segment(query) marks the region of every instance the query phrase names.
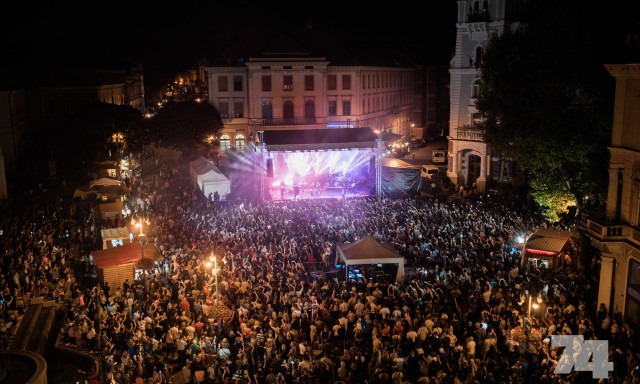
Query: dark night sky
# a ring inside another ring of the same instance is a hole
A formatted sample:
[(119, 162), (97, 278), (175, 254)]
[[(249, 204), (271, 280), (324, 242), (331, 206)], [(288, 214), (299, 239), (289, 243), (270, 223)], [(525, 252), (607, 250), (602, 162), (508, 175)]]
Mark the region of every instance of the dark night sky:
[(454, 47), (456, 2), (452, 0), (434, 0), (421, 2), (419, 10), (416, 3), (404, 3), (397, 7), (384, 7), (372, 2), (362, 3), (331, 1), (321, 3), (321, 7), (310, 7), (286, 1), (259, 2), (225, 1), (186, 1), (165, 5), (158, 2), (154, 4), (132, 1), (68, 3), (62, 5), (43, 1), (6, 4), (6, 11), (0, 15), (0, 41), (8, 54), (1, 56), (0, 61), (3, 65), (23, 71), (41, 71), (51, 67), (65, 67), (70, 62), (91, 64), (105, 62), (121, 54), (143, 60), (147, 69), (160, 71), (164, 68), (170, 71), (193, 63), (200, 55), (217, 49), (223, 43), (225, 35), (234, 28), (240, 30), (245, 26), (284, 27), (304, 27), (311, 18), (314, 27), (332, 30), (337, 34), (347, 34), (367, 40), (391, 41), (404, 48), (424, 53), (429, 61), (449, 62)]
[[(242, 30), (243, 26), (284, 27), (304, 27), (311, 18), (314, 28), (321, 28), (367, 40), (392, 42), (406, 50), (412, 50), (429, 62), (449, 63), (455, 42), (456, 0), (430, 0), (419, 2), (400, 2), (387, 7), (379, 3), (327, 0), (312, 7), (289, 1), (226, 1), (204, 0), (177, 2), (171, 4), (142, 2), (136, 0), (108, 2), (50, 2), (38, 0), (3, 4), (4, 9), (0, 14), (0, 43), (4, 50), (0, 58), (0, 67), (9, 69), (0, 72), (5, 77), (29, 76), (50, 68), (65, 68), (74, 63), (87, 67), (98, 66), (122, 55), (144, 61), (146, 79), (185, 69), (204, 54), (219, 51), (231, 29)], [(629, 4), (640, 4), (638, 0), (610, 0), (604, 5), (593, 10), (608, 15), (593, 27), (605, 30), (616, 21), (617, 15), (632, 14)], [(585, 6), (583, 2), (573, 1), (580, 6)]]

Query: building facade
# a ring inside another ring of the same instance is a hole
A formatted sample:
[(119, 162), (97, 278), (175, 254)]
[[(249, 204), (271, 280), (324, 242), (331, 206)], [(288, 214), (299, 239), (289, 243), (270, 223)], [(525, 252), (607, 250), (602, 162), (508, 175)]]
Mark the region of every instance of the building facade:
[[(386, 131), (409, 137), (415, 118), (415, 77), (418, 66), (403, 59), (398, 59), (390, 65), (382, 65), (355, 58), (353, 54), (346, 58), (340, 54), (332, 56), (314, 46), (305, 46), (301, 42), (287, 36), (276, 35), (256, 51), (226, 56), (206, 68), (208, 83), (208, 100), (220, 112), (224, 127), (220, 135), (220, 148), (222, 152), (234, 148), (240, 150), (246, 146), (249, 140), (256, 140), (258, 131), (289, 129), (293, 130), (331, 128), (369, 127), (378, 132)], [(313, 33), (305, 30), (304, 34)]]
[(591, 237), (592, 243), (602, 251), (598, 305), (604, 304), (611, 313), (620, 312), (629, 323), (640, 326), (640, 100), (637, 96), (640, 92), (640, 63), (632, 64), (613, 64), (604, 66), (616, 80), (616, 84), (612, 138), (610, 149), (609, 186), (605, 217), (601, 219), (583, 214), (580, 221), (582, 229)]
[(501, 35), (506, 28), (514, 28), (518, 25), (514, 21), (523, 10), (524, 0), (478, 0), (468, 1), (458, 0), (458, 7), (456, 45), (454, 56), (450, 63), (450, 97), (449, 144), (448, 152), (449, 160), (447, 174), (456, 185), (470, 185), (476, 180), (479, 191), (484, 192), (487, 188), (487, 182), (493, 180), (511, 180), (517, 171), (515, 162), (493, 153), (483, 140), (482, 133), (476, 126), (480, 119), (475, 103), (480, 91), (481, 83), (479, 71), (483, 49), (494, 34)]

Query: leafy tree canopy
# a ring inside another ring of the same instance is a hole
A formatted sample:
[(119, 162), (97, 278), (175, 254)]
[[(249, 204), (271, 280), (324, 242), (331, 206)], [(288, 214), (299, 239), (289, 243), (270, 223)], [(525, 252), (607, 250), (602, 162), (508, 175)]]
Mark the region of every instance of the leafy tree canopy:
[(516, 158), (529, 174), (534, 198), (549, 210), (549, 218), (557, 217), (559, 207), (566, 207), (565, 201), (572, 200), (580, 209), (586, 196), (601, 197), (606, 196), (608, 157), (607, 146), (610, 142), (614, 81), (604, 68), (603, 52), (610, 36), (595, 26), (595, 16), (581, 10), (582, 6), (571, 1), (536, 1), (536, 12), (529, 15), (528, 22), (515, 31), (506, 30), (502, 35), (492, 37), (482, 56), (481, 72), (482, 86), (476, 105), (483, 118), (480, 128), (484, 131), (485, 141), (495, 150)]
[(165, 145), (184, 152), (192, 152), (197, 150), (202, 147), (206, 138), (212, 136), (216, 136), (222, 127), (222, 123), (218, 111), (211, 105), (205, 102), (199, 103), (192, 101), (185, 102), (170, 102), (165, 104), (159, 111), (156, 116), (151, 119), (152, 137), (161, 144)]

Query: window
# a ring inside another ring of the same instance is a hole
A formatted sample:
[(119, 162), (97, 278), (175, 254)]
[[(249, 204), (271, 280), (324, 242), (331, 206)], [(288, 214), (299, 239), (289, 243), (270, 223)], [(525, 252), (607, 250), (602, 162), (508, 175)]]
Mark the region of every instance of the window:
[(262, 78), (262, 90), (263, 92), (267, 92), (271, 91), (271, 76), (269, 75), (263, 75)]
[(228, 118), (229, 116), (229, 104), (227, 100), (220, 100), (218, 104), (218, 110), (222, 118)]
[(328, 75), (327, 84), (328, 91), (329, 90), (336, 90), (337, 88), (337, 76), (335, 75)]
[(304, 112), (305, 114), (305, 118), (314, 118), (315, 116), (315, 105), (313, 101), (311, 100), (307, 100), (305, 103), (305, 108)]
[(236, 150), (244, 150), (245, 146), (245, 137), (243, 134), (239, 134), (235, 136), (235, 146)]
[(342, 89), (345, 90), (350, 90), (351, 88), (351, 76), (349, 75), (343, 75), (342, 78)]
[(477, 68), (480, 66), (482, 57), (482, 46), (481, 48), (480, 46), (476, 48), (475, 57), (475, 67)]
[(273, 111), (272, 104), (271, 100), (263, 100), (262, 103), (262, 117), (265, 118), (272, 118), (273, 116)]
[(342, 107), (343, 111), (342, 115), (347, 116), (347, 115), (351, 115), (351, 101), (349, 100), (345, 100), (343, 101), (343, 105)]
[(314, 77), (311, 75), (306, 75), (305, 78), (305, 90), (308, 91), (313, 91), (314, 89)]
[(227, 92), (228, 90), (228, 85), (227, 76), (218, 76), (218, 91), (221, 92)]
[(233, 79), (234, 92), (239, 92), (243, 90), (242, 77), (243, 76), (234, 76)]
[(222, 135), (220, 139), (220, 151), (221, 153), (225, 153), (230, 147), (230, 138), (229, 136), (225, 134), (226, 135)]
[(478, 15), (479, 11), (479, 2), (477, 1), (475, 1), (473, 7), (473, 9), (474, 15)]
[(234, 113), (235, 118), (242, 118), (243, 116), (243, 100), (241, 99), (236, 99), (238, 100), (234, 100)]
[(285, 75), (283, 78), (283, 90), (286, 91), (292, 91), (293, 89), (293, 81), (292, 76), (288, 75)]
[(478, 98), (480, 93), (481, 85), (481, 81), (482, 80), (478, 79), (474, 81), (472, 87), (472, 98)]
[(290, 100), (286, 100), (283, 104), (283, 117), (286, 118), (293, 118), (294, 116), (294, 109), (293, 102)]
[(327, 110), (328, 116), (337, 116), (337, 104), (336, 100), (329, 100), (328, 103), (328, 112)]

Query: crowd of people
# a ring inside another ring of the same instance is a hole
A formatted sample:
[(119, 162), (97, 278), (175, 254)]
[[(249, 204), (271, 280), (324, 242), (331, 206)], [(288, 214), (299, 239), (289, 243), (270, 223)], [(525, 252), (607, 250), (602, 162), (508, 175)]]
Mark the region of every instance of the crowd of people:
[[(579, 250), (575, 241), (566, 263), (553, 269), (538, 269), (521, 262), (521, 253), (512, 247), (514, 237), (548, 224), (526, 205), (486, 198), (438, 200), (383, 199), (307, 200), (276, 202), (215, 202), (203, 196), (177, 173), (149, 158), (133, 166), (144, 167), (146, 174), (131, 179), (130, 210), (148, 222), (147, 234), (164, 256), (143, 279), (112, 287), (107, 284), (73, 285), (65, 292), (69, 305), (68, 322), (63, 331), (63, 341), (99, 355), (101, 375), (109, 383), (326, 383), (521, 383), (592, 382), (591, 372), (553, 373), (561, 351), (549, 346), (548, 337), (555, 334), (584, 335), (585, 339), (609, 339), (610, 358), (615, 368), (607, 382), (639, 382), (638, 334), (621, 316), (594, 307), (597, 288), (597, 259), (591, 266), (578, 262)], [(3, 292), (35, 292), (39, 285), (54, 285), (46, 294), (58, 296), (70, 271), (64, 255), (71, 249), (88, 264), (86, 246), (94, 240), (96, 228), (65, 224), (59, 207), (54, 215), (33, 209), (34, 236), (18, 236), (24, 244), (9, 244), (14, 253), (3, 257)], [(356, 241), (368, 235), (393, 246), (406, 260), (407, 277), (395, 282), (395, 275), (361, 267), (360, 275), (347, 280), (335, 270), (336, 244)], [(543, 336), (532, 344), (517, 343), (511, 330), (528, 322)], [(23, 221), (4, 219), (6, 231), (30, 231)], [(535, 310), (528, 306), (528, 296), (541, 303)], [(36, 221), (45, 215), (51, 226)], [(163, 178), (149, 169), (163, 169)], [(220, 270), (212, 270), (212, 256)]]

